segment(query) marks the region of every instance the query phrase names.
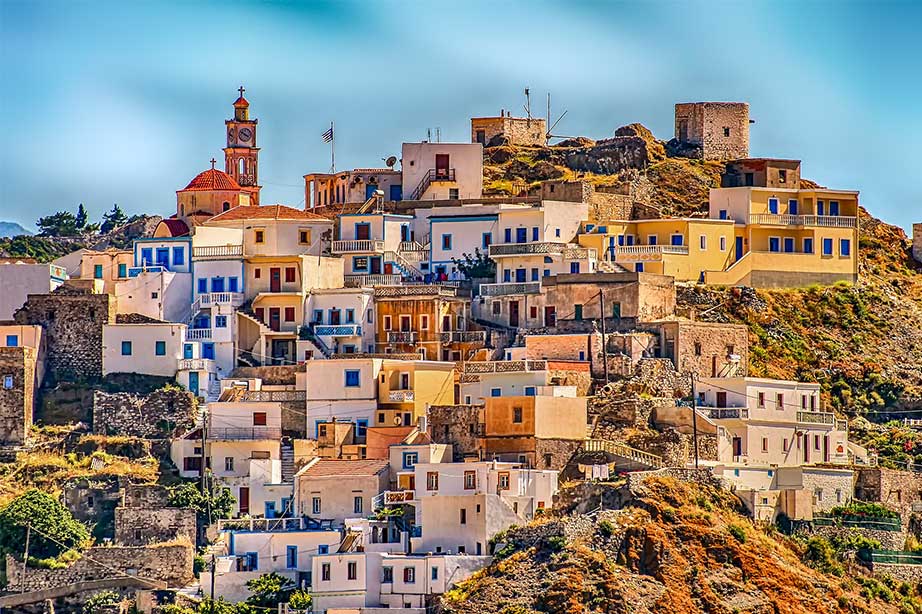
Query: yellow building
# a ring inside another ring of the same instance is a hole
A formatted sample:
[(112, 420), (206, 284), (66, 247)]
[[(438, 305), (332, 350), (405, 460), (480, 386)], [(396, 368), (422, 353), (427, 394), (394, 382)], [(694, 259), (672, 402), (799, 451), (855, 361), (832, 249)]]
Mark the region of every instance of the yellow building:
[(455, 403), (455, 381), (454, 363), (430, 361), (383, 360), (378, 376), (378, 405), (373, 426), (405, 426), (417, 423), (420, 417), (425, 416), (429, 405), (451, 405)]
[(101, 280), (103, 292), (114, 295), (116, 282), (128, 279), (128, 271), (133, 265), (133, 250), (121, 250), (113, 248), (109, 248), (101, 251), (89, 250), (84, 251), (81, 258), (79, 278), (86, 279)]

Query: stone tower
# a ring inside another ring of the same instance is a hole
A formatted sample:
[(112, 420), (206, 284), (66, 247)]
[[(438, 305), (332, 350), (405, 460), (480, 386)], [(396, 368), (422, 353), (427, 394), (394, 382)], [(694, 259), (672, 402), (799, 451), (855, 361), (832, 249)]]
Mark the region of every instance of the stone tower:
[(731, 102), (695, 102), (675, 104), (675, 140), (680, 144), (696, 151), (694, 157), (710, 160), (731, 160), (749, 157), (749, 103)]
[(912, 229), (913, 235), (912, 254), (914, 259), (918, 262), (922, 263), (922, 223), (914, 223)]
[(258, 183), (258, 165), (257, 128), (258, 120), (249, 118), (249, 104), (243, 95), (245, 89), (241, 86), (239, 90), (240, 95), (234, 103), (234, 117), (225, 121), (227, 133), (227, 145), (224, 149), (225, 157), (225, 170), (244, 190), (250, 194), (250, 201), (252, 205), (259, 205), (259, 194), (261, 187)]

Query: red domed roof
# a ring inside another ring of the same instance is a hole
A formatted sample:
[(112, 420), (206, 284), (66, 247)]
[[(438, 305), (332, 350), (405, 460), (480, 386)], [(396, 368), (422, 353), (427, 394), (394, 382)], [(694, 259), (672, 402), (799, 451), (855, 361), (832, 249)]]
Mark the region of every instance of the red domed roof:
[(213, 168), (205, 171), (199, 174), (185, 187), (183, 191), (199, 190), (200, 191), (229, 191), (241, 190), (241, 186), (230, 176), (224, 172)]
[(233, 106), (236, 107), (248, 107), (249, 105), (248, 101), (241, 95), (234, 103)]

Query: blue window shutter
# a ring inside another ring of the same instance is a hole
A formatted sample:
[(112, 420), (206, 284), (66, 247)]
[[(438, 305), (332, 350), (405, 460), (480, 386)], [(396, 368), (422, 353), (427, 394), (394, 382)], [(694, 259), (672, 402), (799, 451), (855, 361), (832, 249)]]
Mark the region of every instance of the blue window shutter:
[(174, 246), (173, 249), (173, 265), (184, 265), (185, 260), (184, 255), (184, 247), (180, 246)]
[(118, 276), (119, 278), (123, 278), (127, 277), (127, 265), (123, 263), (119, 263), (121, 264), (118, 264)]
[(197, 282), (198, 293), (202, 294), (207, 292), (207, 279), (203, 278), (199, 278)]
[(121, 354), (124, 356), (128, 356), (132, 355), (132, 341), (122, 341), (121, 346)]
[(166, 356), (166, 341), (155, 341), (155, 355), (160, 356)]

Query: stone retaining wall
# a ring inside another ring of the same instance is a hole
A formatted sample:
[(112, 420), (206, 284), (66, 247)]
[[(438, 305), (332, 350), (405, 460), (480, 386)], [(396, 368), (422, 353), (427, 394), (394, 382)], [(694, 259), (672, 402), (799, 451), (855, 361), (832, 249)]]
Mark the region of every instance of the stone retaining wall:
[(870, 567), (873, 575), (880, 577), (887, 576), (891, 577), (897, 581), (906, 582), (914, 584), (922, 581), (922, 565), (898, 564), (872, 563)]
[(834, 526), (811, 526), (803, 522), (794, 533), (804, 536), (817, 536), (829, 539), (846, 536), (856, 533), (864, 537), (878, 541), (883, 549), (892, 550), (902, 550), (907, 536), (906, 532), (900, 531), (888, 531), (876, 529), (855, 528)]
[(169, 437), (178, 430), (186, 430), (194, 424), (196, 408), (194, 396), (190, 392), (178, 390), (159, 390), (145, 396), (129, 393), (107, 393), (96, 391), (93, 398), (93, 429), (95, 433), (109, 435), (125, 435), (157, 439)]

